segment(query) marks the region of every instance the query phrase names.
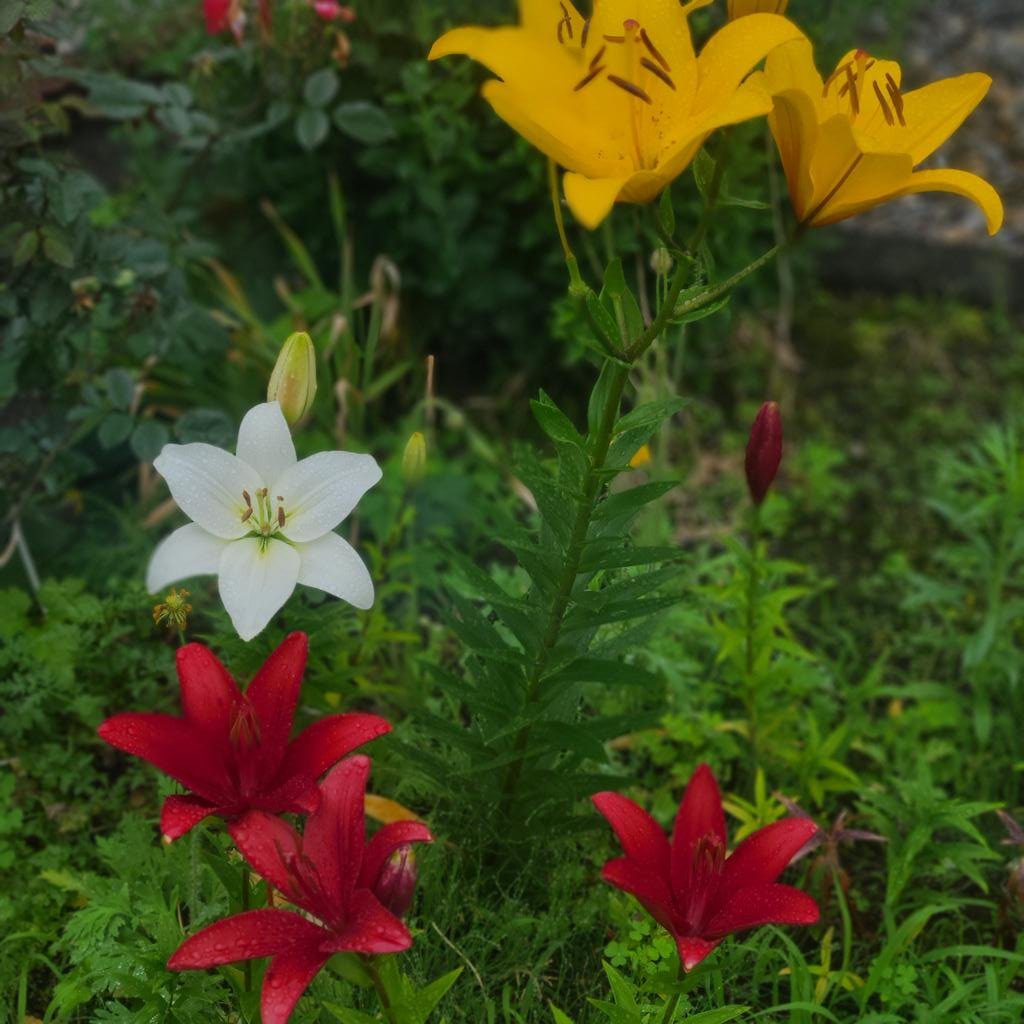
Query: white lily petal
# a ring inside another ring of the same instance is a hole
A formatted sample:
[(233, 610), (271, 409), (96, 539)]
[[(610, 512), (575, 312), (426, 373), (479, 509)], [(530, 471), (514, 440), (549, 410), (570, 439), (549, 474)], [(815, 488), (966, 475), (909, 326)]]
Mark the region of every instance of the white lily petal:
[(310, 542), (297, 545), (301, 561), (298, 579), (299, 584), (321, 590), (340, 598), (361, 609), (367, 609), (372, 606), (374, 598), (374, 587), (372, 579), (362, 559), (352, 546), (335, 533), (331, 532)]
[(223, 550), (219, 567), (219, 590), (222, 602), (240, 638), (247, 641), (259, 634), (283, 605), (294, 590), (299, 572), (300, 556), (292, 546), (282, 541), (272, 540), (266, 543), (255, 537), (229, 543)]
[(382, 472), (375, 459), (369, 455), (336, 451), (319, 453), (302, 460), (290, 468), (274, 484), (275, 494), (283, 495), (287, 519), (283, 532), (288, 539), (297, 542), (307, 542), (322, 536), (332, 530), (350, 513), (364, 493), (381, 479)]
[(241, 520), (246, 509), (242, 491), (247, 490), (250, 495), (264, 486), (260, 474), (244, 461), (219, 448), (203, 443), (192, 443), (184, 445), (170, 444), (164, 447), (153, 465), (164, 478), (176, 503), (196, 523), (212, 534), (228, 540), (241, 537), (251, 531)]
[(297, 461), (291, 434), (278, 402), (269, 402), (255, 406), (247, 412), (240, 425), (236, 455), (257, 471), (266, 485), (272, 488), (280, 476)]
[(153, 552), (146, 572), (146, 588), (152, 594), (179, 580), (194, 576), (216, 574), (224, 547), (228, 542), (208, 532), (193, 522), (176, 530), (162, 541)]

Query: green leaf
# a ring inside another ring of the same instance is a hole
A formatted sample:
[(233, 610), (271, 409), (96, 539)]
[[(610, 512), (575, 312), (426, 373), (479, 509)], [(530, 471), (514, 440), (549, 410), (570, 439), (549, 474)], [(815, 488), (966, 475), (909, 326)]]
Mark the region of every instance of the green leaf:
[(650, 482), (612, 495), (596, 507), (592, 520), (597, 523), (606, 522), (633, 515), (644, 506), (657, 500), (677, 487), (680, 483), (674, 480)]
[(418, 991), (414, 997), (414, 1002), (420, 1021), (425, 1022), (436, 1006), (461, 975), (463, 968), (459, 967), (442, 976)]
[(322, 1006), (334, 1015), (342, 1024), (380, 1024), (379, 1020), (375, 1017), (350, 1008), (344, 1007), (328, 1001), (323, 1001)]
[(603, 344), (607, 347), (614, 348), (621, 342), (620, 331), (617, 323), (593, 290), (588, 289), (585, 299), (586, 308), (597, 327), (603, 336)]
[(669, 321), (674, 324), (686, 324), (700, 321), (716, 314), (728, 306), (733, 295), (729, 293), (721, 297), (697, 308), (678, 314), (673, 314)]
[(43, 227), (43, 252), (52, 263), (65, 268), (71, 268), (74, 264), (74, 254), (68, 241), (64, 235), (51, 226)]
[(387, 114), (379, 107), (367, 101), (350, 101), (339, 105), (334, 111), (334, 122), (341, 131), (360, 142), (370, 145), (377, 144), (396, 137), (396, 133)]
[(582, 437), (568, 418), (542, 389), (538, 399), (531, 400), (530, 405), (536, 419), (543, 430), (555, 443), (565, 443), (582, 450), (585, 443)]
[(34, 230), (30, 230), (21, 235), (15, 247), (13, 255), (13, 262), (15, 266), (19, 266), (29, 262), (38, 250), (39, 244), (39, 233)]
[(659, 222), (664, 232), (670, 237), (674, 234), (676, 222), (674, 206), (672, 200), (670, 187), (666, 187), (661, 195), (658, 206), (658, 214)]
[(321, 109), (311, 108), (306, 108), (300, 112), (295, 124), (296, 138), (301, 146), (308, 151), (313, 150), (323, 142), (328, 133), (330, 125), (327, 115)]
[(555, 687), (571, 683), (612, 685), (616, 686), (629, 685), (647, 686), (657, 690), (663, 685), (660, 677), (638, 666), (615, 660), (596, 658), (577, 658), (568, 665), (542, 679), (542, 688)]
[[(723, 1007), (703, 1012), (686, 1017), (681, 1024), (725, 1024), (736, 1019), (751, 1008), (746, 1005), (732, 1004)], [(813, 1009), (819, 1009), (816, 1005)]]
[(552, 1012), (554, 1024), (574, 1024), (574, 1022), (562, 1011), (552, 1004), (551, 1003), (550, 1008)]
[(644, 403), (619, 419), (615, 426), (615, 433), (619, 434), (643, 427), (649, 427), (656, 428), (689, 405), (689, 399), (674, 397)]
[(324, 68), (313, 73), (307, 77), (303, 89), (303, 96), (307, 104), (312, 107), (318, 108), (326, 106), (336, 96), (339, 86), (339, 80), (335, 71), (331, 68)]
[(154, 420), (145, 420), (136, 427), (131, 436), (130, 443), (132, 449), (141, 462), (153, 462), (169, 439), (169, 430), (164, 424)]
[(108, 400), (117, 409), (126, 410), (130, 407), (134, 397), (136, 382), (135, 374), (124, 368), (116, 367), (107, 371), (104, 376)]
[(635, 998), (635, 987), (609, 963), (605, 961), (602, 966), (610, 984), (613, 996), (617, 1005), (633, 1012), (638, 1012), (638, 1007)]
[(112, 448), (126, 440), (132, 432), (134, 425), (134, 418), (126, 413), (112, 413), (103, 419), (98, 430), (98, 438), (102, 446), (107, 449)]

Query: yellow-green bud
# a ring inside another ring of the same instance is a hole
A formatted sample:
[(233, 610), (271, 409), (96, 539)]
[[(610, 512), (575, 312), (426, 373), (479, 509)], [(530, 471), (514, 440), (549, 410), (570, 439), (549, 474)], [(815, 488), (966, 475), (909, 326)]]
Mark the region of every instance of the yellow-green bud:
[(308, 333), (298, 332), (289, 336), (282, 346), (269, 382), (267, 394), (268, 401), (278, 403), (288, 423), (294, 426), (307, 414), (312, 405), (316, 391), (316, 355), (314, 345)]
[(663, 277), (667, 277), (673, 269), (674, 261), (668, 249), (662, 246), (655, 249), (651, 255), (650, 264), (652, 271), (657, 275)]
[(417, 431), (410, 436), (404, 451), (402, 459), (402, 472), (404, 480), (411, 485), (419, 483), (425, 475), (426, 457), (426, 442), (423, 434)]

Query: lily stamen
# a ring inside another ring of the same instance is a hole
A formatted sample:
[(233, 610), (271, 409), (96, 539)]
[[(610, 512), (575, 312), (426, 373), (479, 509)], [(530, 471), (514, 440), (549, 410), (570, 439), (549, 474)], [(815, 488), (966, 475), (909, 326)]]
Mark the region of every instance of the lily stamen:
[(586, 19), (583, 24), (580, 43), (582, 49), (586, 48), (590, 27), (590, 19)]
[(644, 57), (640, 62), (642, 66), (656, 76), (674, 91), (676, 88), (674, 82), (664, 70), (648, 58)]
[(671, 67), (659, 51), (654, 45), (645, 29), (640, 27), (640, 36), (641, 40), (660, 66), (666, 72), (671, 72)]
[(887, 124), (892, 127), (895, 123), (895, 118), (892, 111), (889, 106), (881, 89), (877, 82), (872, 82), (873, 89), (875, 93)]
[(648, 104), (653, 105), (653, 101), (649, 95), (640, 87), (614, 74), (609, 74), (607, 79), (623, 90)]
[(904, 102), (903, 97), (897, 84), (890, 73), (886, 75), (887, 85), (887, 89), (898, 119), (902, 127), (906, 127), (907, 123), (904, 114)]
[(602, 45), (591, 61), (589, 66), (592, 70), (600, 62), (607, 49), (607, 45)]
[(606, 65), (601, 65), (593, 69), (574, 86), (574, 91), (578, 92), (591, 82), (602, 72), (606, 69)]
[(620, 44), (625, 42), (625, 36), (616, 36), (607, 34), (603, 34), (603, 38), (608, 42)]

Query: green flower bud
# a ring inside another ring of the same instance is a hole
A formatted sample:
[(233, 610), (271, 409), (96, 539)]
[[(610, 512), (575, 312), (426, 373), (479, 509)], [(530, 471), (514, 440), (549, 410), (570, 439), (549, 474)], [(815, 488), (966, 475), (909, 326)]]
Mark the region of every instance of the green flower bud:
[(414, 485), (420, 482), (425, 475), (426, 457), (426, 442), (423, 434), (418, 431), (412, 434), (404, 450), (402, 461), (402, 471), (403, 477), (407, 484)]
[(317, 387), (315, 349), (309, 334), (301, 332), (291, 334), (282, 346), (269, 382), (267, 394), (268, 401), (278, 403), (288, 423), (294, 426), (307, 414), (313, 403)]

